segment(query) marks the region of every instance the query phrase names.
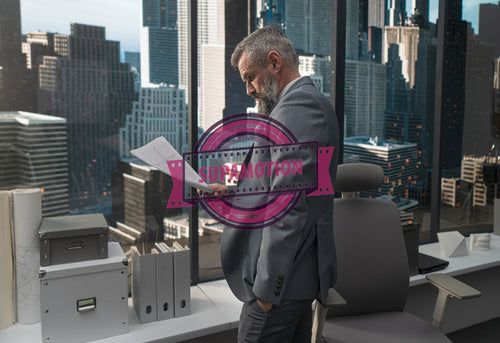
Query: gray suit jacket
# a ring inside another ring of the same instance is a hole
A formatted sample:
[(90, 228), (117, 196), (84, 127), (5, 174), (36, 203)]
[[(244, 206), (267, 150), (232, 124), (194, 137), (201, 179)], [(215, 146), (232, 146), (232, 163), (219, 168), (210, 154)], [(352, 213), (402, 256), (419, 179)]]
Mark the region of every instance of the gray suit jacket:
[[(221, 245), (221, 255), (222, 265), (226, 279), (235, 296), (242, 301), (249, 301), (258, 298), (277, 305), (284, 299), (319, 299), (324, 300), (335, 279), (336, 259), (333, 236), (333, 195), (313, 196), (306, 196), (303, 192), (294, 208), (287, 216), (274, 224), (262, 229), (246, 230), (226, 228), (222, 236)], [(334, 152), (329, 169), (331, 178), (334, 184), (338, 157), (338, 143), (339, 131), (337, 119), (330, 103), (314, 86), (309, 76), (297, 81), (280, 100), (270, 116), (283, 124), (295, 135), (299, 142), (318, 142), (318, 147), (335, 146)], [(308, 156), (300, 156), (303, 160), (304, 174), (311, 174), (315, 167)], [(273, 161), (296, 158), (298, 151), (292, 153), (283, 153), (278, 156), (272, 156)], [(280, 177), (274, 177), (270, 180), (271, 186), (285, 182)], [(259, 155), (252, 155), (253, 162), (266, 157)]]

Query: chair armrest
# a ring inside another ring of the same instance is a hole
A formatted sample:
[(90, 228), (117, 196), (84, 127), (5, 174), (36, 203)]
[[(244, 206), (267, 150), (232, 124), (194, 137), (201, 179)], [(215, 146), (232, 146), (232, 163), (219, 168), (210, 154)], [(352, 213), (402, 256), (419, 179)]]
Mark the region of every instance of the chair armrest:
[(346, 305), (347, 301), (342, 297), (340, 293), (333, 288), (328, 289), (328, 295), (326, 299), (325, 304), (322, 306), (329, 307), (341, 305)]
[(322, 334), (325, 321), (328, 310), (328, 308), (335, 306), (347, 304), (346, 300), (334, 289), (330, 288), (328, 292), (328, 295), (325, 301), (325, 304), (322, 304), (317, 301), (315, 301), (316, 304), (314, 312), (312, 332), (312, 343), (318, 343), (322, 342)]
[(478, 297), (481, 295), (481, 292), (458, 280), (446, 274), (439, 273), (439, 274), (426, 275), (426, 278), (429, 282), (441, 290), (454, 297), (460, 299), (468, 299)]
[(434, 274), (426, 276), (426, 279), (433, 285), (437, 287), (439, 291), (434, 310), (432, 326), (438, 329), (441, 329), (447, 309), (450, 296), (460, 299), (469, 299), (481, 296), (481, 292), (454, 278), (446, 274)]

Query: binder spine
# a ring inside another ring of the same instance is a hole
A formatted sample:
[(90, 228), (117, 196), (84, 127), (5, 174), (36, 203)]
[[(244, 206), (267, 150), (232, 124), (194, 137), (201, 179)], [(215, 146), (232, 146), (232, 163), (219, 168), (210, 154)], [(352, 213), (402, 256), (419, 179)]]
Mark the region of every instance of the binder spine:
[(175, 309), (174, 302), (173, 270), (173, 252), (169, 252), (163, 253), (156, 254), (157, 284), (157, 314), (158, 320), (163, 320), (173, 318)]
[(175, 308), (175, 317), (182, 317), (191, 314), (190, 278), (190, 252), (189, 248), (184, 250), (174, 252), (174, 286)]
[(141, 255), (137, 249), (134, 249), (133, 262), (133, 270), (132, 291), (133, 303), (134, 309), (141, 323), (151, 322), (157, 320), (157, 283), (156, 260), (156, 256), (152, 254)]

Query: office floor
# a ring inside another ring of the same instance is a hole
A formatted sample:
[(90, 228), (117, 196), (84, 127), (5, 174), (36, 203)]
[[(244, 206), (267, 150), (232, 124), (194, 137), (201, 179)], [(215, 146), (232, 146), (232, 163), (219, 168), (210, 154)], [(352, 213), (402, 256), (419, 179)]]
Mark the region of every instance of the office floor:
[[(500, 341), (500, 318), (496, 318), (489, 321), (482, 323), (460, 330), (451, 333), (446, 336), (455, 343), (496, 343)], [(237, 329), (232, 330), (205, 337), (181, 342), (182, 343), (233, 343), (237, 341)]]
[(179, 342), (182, 343), (236, 343), (237, 341), (237, 329), (232, 329), (234, 330), (231, 330), (215, 334), (190, 340)]
[(449, 339), (456, 343), (491, 343), (500, 341), (500, 317), (463, 329), (453, 332), (447, 335)]

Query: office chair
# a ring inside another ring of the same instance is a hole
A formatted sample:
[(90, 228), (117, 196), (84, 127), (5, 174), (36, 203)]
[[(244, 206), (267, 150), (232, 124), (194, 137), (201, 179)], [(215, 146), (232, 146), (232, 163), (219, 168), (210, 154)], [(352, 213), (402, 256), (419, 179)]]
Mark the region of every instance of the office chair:
[(439, 289), (432, 325), (409, 313), (403, 312), (409, 287), (409, 268), (401, 224), (397, 207), (393, 202), (377, 199), (359, 198), (355, 197), (356, 192), (365, 191), (379, 187), (383, 183), (384, 176), (382, 168), (376, 165), (363, 163), (339, 165), (334, 190), (342, 193), (343, 197), (335, 200), (334, 215), (334, 234), (337, 259), (337, 279), (334, 289), (329, 289), (329, 295), (325, 304), (316, 303), (314, 315), (312, 342), (347, 342), (362, 343), (451, 342), (440, 330), (450, 296), (464, 299), (480, 296), (480, 292), (445, 274), (427, 275), (428, 281)]

